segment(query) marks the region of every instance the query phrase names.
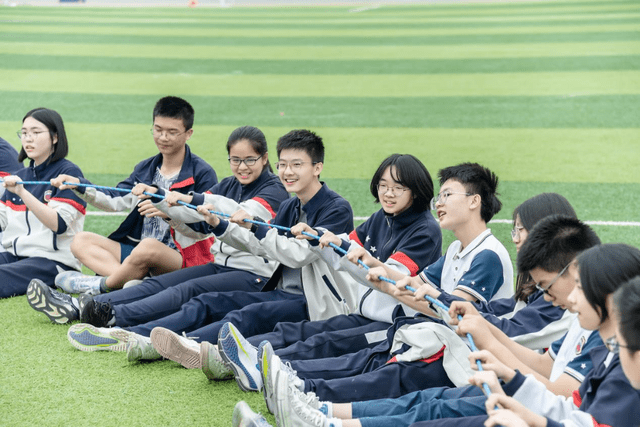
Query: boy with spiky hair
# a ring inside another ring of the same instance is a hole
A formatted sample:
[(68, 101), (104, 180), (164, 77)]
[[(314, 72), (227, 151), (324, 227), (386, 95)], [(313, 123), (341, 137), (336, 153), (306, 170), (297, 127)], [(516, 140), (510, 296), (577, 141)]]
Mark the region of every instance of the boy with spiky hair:
[[(62, 189), (71, 188), (86, 202), (103, 210), (129, 213), (118, 229), (107, 238), (90, 232), (81, 232), (75, 236), (71, 248), (75, 257), (100, 276), (85, 276), (78, 272), (65, 272), (56, 277), (56, 286), (69, 293), (85, 293), (98, 294), (121, 288), (128, 280), (141, 279), (150, 273), (161, 274), (185, 267), (211, 261), (209, 250), (212, 241), (202, 241), (189, 248), (188, 253), (183, 246), (189, 240), (181, 241), (181, 235), (172, 233), (166, 216), (154, 207), (151, 200), (141, 201), (132, 193), (103, 189), (80, 187), (62, 184), (68, 182), (90, 184), (88, 180), (61, 174), (51, 183)], [(192, 153), (187, 143), (193, 133), (194, 111), (192, 106), (182, 98), (168, 96), (157, 101), (153, 111), (153, 125), (151, 132), (159, 154), (138, 163), (129, 177), (118, 184), (116, 188), (133, 189), (139, 182), (185, 193), (192, 191), (204, 192), (218, 182), (216, 173), (204, 160)]]

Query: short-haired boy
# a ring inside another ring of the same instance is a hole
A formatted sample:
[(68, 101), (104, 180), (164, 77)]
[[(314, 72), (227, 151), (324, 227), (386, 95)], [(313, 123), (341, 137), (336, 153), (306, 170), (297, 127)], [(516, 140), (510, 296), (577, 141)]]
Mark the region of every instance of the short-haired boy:
[[(105, 211), (130, 211), (125, 220), (108, 238), (91, 232), (81, 232), (76, 235), (71, 246), (72, 253), (86, 266), (100, 276), (87, 276), (77, 272), (61, 273), (56, 279), (56, 285), (67, 293), (85, 293), (98, 294), (121, 288), (128, 280), (141, 279), (150, 273), (156, 275), (211, 261), (209, 250), (212, 241), (194, 242), (178, 233), (173, 233), (165, 215), (154, 207), (151, 200), (140, 201), (134, 194), (120, 191), (64, 185), (63, 182), (91, 184), (88, 180), (61, 174), (51, 184), (63, 188), (71, 188), (86, 202)], [(205, 161), (191, 152), (187, 142), (193, 134), (194, 110), (188, 102), (178, 97), (168, 96), (157, 101), (153, 111), (153, 125), (151, 132), (159, 154), (138, 163), (129, 177), (115, 187), (125, 189), (133, 189), (137, 184), (142, 183), (185, 193), (192, 191), (204, 192), (218, 182), (216, 173)], [(186, 252), (186, 245), (194, 245)]]

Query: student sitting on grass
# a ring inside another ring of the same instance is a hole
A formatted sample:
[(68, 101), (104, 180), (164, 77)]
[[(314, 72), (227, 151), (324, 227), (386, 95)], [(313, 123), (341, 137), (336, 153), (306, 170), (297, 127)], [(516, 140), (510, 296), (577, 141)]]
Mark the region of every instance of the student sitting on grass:
[[(18, 153), (5, 139), (0, 138), (0, 180), (6, 176), (11, 175), (24, 167), (22, 163), (17, 161)], [(4, 186), (0, 186), (0, 198), (4, 193)], [(0, 253), (5, 251), (4, 247), (0, 244)], [(0, 243), (2, 240), (2, 234), (0, 231)]]
[(21, 162), (26, 158), (30, 159), (29, 167), (20, 169), (13, 175), (4, 176), (3, 186), (6, 190), (0, 199), (0, 228), (2, 232), (2, 245), (7, 251), (0, 253), (0, 299), (25, 294), (29, 282), (33, 277), (41, 280), (48, 286), (53, 286), (55, 275), (62, 271), (79, 270), (81, 266), (70, 250), (72, 238), (83, 229), (86, 204), (69, 190), (61, 190), (48, 184), (24, 185), (17, 183), (23, 181), (48, 181), (63, 173), (71, 173), (82, 177), (82, 173), (76, 165), (65, 159), (68, 153), (68, 142), (62, 118), (57, 112), (44, 108), (38, 108), (28, 112), (23, 119), (21, 131), (17, 131), (23, 145), (17, 160)]
[[(459, 240), (451, 244), (445, 257), (420, 272), (420, 277), (432, 281), (445, 291), (457, 293), (468, 298), (474, 298), (469, 291), (484, 301), (503, 296), (513, 296), (513, 267), (506, 249), (491, 233), (486, 224), (502, 205), (496, 195), (497, 177), (488, 169), (472, 162), (442, 169), (439, 173), (442, 191), (437, 198), (438, 209), (441, 214), (441, 228), (451, 229)], [(450, 386), (454, 384), (449, 377), (461, 378), (445, 368), (450, 366), (448, 362), (455, 359), (456, 348), (449, 345), (441, 352), (442, 345), (429, 345), (427, 349), (403, 344), (400, 349), (393, 348), (395, 331), (406, 325), (419, 323), (431, 326), (435, 322), (425, 322), (425, 317), (397, 317), (387, 332), (387, 339), (372, 349), (366, 348), (357, 352), (336, 357), (307, 360), (290, 360), (291, 365), (301, 376), (295, 380), (296, 385), (306, 392), (314, 391), (321, 399), (340, 402), (399, 396), (423, 388), (426, 380), (433, 386)], [(249, 369), (257, 363), (256, 350), (247, 350), (251, 345), (235, 330), (231, 343), (221, 350), (232, 355), (235, 349), (241, 349), (252, 355), (231, 366), (235, 372), (253, 372)], [(441, 336), (451, 344), (466, 348), (465, 344), (447, 326), (439, 325), (443, 330)], [(379, 274), (393, 274), (395, 278), (409, 277), (384, 265), (370, 270), (367, 278), (371, 281), (371, 271), (378, 270)], [(439, 272), (437, 276), (430, 273), (434, 270)], [(387, 387), (376, 387), (383, 383)], [(423, 339), (418, 341), (427, 344)]]
[[(179, 361), (189, 368), (200, 368), (200, 344), (170, 331), (184, 332), (196, 339), (215, 341), (221, 327), (229, 319), (243, 325), (245, 333), (261, 333), (272, 330), (279, 320), (303, 320), (311, 316), (328, 316), (347, 312), (353, 308), (355, 297), (351, 289), (310, 250), (308, 242), (295, 239), (291, 234), (263, 225), (258, 226), (242, 221), (250, 216), (242, 210), (233, 215), (232, 222), (220, 219), (209, 212), (214, 206), (203, 205), (197, 208), (211, 226), (210, 230), (224, 243), (259, 257), (278, 260), (281, 264), (261, 292), (234, 291), (205, 293), (191, 299), (177, 312), (161, 319), (125, 329), (95, 328), (84, 323), (70, 327), (68, 336), (72, 344), (80, 349), (90, 351), (102, 349), (123, 350), (127, 339), (133, 333), (143, 336), (151, 336), (154, 347), (162, 355), (170, 359), (175, 354), (180, 354)], [(349, 203), (319, 180), (324, 160), (324, 147), (322, 139), (312, 132), (305, 130), (293, 130), (278, 140), (278, 176), (289, 192), (294, 192), (297, 196), (283, 202), (272, 224), (290, 227), (303, 220), (315, 226), (323, 227), (338, 233), (350, 232), (353, 228), (353, 217)], [(100, 346), (105, 342), (112, 342), (113, 346)], [(183, 359), (185, 347), (191, 349)], [(308, 306), (305, 297), (310, 299)]]
[[(395, 299), (357, 283), (364, 281), (364, 277), (342, 253), (329, 247), (329, 241), (352, 254), (364, 252), (375, 258), (376, 262), (383, 263), (413, 276), (441, 256), (441, 232), (434, 218), (428, 210), (429, 202), (433, 196), (433, 184), (429, 172), (418, 159), (410, 155), (392, 154), (380, 164), (370, 183), (370, 191), (376, 202), (383, 206), (348, 236), (339, 237), (327, 230), (314, 229), (303, 223), (296, 225), (295, 229), (321, 236), (320, 240), (307, 238), (313, 250), (319, 253), (323, 260), (336, 270), (345, 269), (352, 274), (352, 286), (358, 289), (357, 314), (339, 315), (321, 321), (279, 322), (273, 332), (251, 337), (250, 342), (261, 342), (268, 339), (274, 347), (280, 348), (294, 359), (322, 357), (322, 354), (334, 356), (355, 351), (354, 347), (365, 347), (375, 345), (368, 337), (383, 335), (395, 316), (416, 313), (411, 308), (400, 306)], [(203, 370), (210, 379), (225, 379), (231, 371), (223, 362), (215, 345), (203, 341)], [(254, 375), (254, 381), (261, 385), (261, 377)]]
[[(64, 182), (91, 184), (89, 181), (67, 174), (61, 174), (51, 184), (61, 189), (73, 189), (76, 194), (88, 203), (103, 210), (115, 212), (130, 211), (118, 229), (107, 238), (90, 232), (79, 233), (72, 243), (72, 253), (85, 265), (100, 276), (88, 276), (77, 272), (60, 274), (56, 279), (56, 286), (68, 293), (84, 293), (99, 294), (122, 288), (128, 280), (141, 279), (151, 273), (156, 275), (211, 261), (209, 250), (212, 241), (193, 242), (178, 233), (173, 234), (164, 214), (154, 207), (150, 200), (140, 201), (135, 194), (111, 190), (64, 185)], [(153, 126), (151, 132), (159, 154), (137, 164), (133, 172), (126, 180), (119, 183), (117, 188), (132, 189), (140, 182), (166, 189), (176, 190), (186, 194), (191, 191), (204, 192), (217, 182), (216, 173), (205, 161), (193, 154), (186, 143), (193, 134), (194, 109), (187, 101), (176, 97), (164, 97), (157, 102), (153, 111)]]
[[(449, 309), (453, 319), (459, 313), (464, 314), (464, 320), (459, 324), (458, 334), (471, 333), (477, 346), (482, 349), (494, 345), (505, 345), (496, 349), (499, 353), (492, 353), (490, 357), (504, 358), (507, 366), (534, 375), (558, 393), (570, 396), (579, 386), (593, 366), (587, 351), (602, 344), (599, 334), (583, 330), (575, 317), (568, 333), (552, 345), (551, 352), (543, 355), (515, 343), (498, 330), (495, 336), (488, 337), (486, 332), (476, 326), (489, 324), (468, 302), (454, 302)], [(363, 426), (407, 426), (417, 421), (485, 414), (485, 399), (480, 388), (468, 386), (456, 388), (426, 389), (397, 398), (340, 404), (312, 401), (316, 408), (325, 406), (327, 416), (341, 419), (344, 425)], [(518, 264), (520, 273), (526, 275), (531, 272), (538, 284), (553, 293), (546, 294), (539, 290), (534, 292), (530, 298), (544, 297), (551, 299), (556, 306), (567, 306), (569, 297), (575, 286), (575, 280), (564, 268), (581, 252), (600, 243), (599, 239), (589, 227), (574, 218), (559, 216), (551, 216), (540, 221), (531, 232), (518, 253)], [(312, 408), (297, 397), (281, 400), (279, 415), (288, 420), (315, 413)], [(526, 323), (528, 319), (520, 315), (528, 309), (522, 309), (513, 318), (514, 323)], [(286, 390), (280, 391), (281, 396), (288, 394)]]
[[(214, 262), (186, 268), (144, 280), (141, 284), (114, 293), (82, 297), (83, 308), (81, 312), (78, 302), (69, 295), (45, 288), (36, 281), (30, 285), (41, 298), (35, 300), (32, 307), (48, 316), (54, 323), (66, 323), (77, 319), (95, 326), (130, 326), (163, 317), (176, 311), (192, 297), (205, 292), (236, 290), (258, 291), (273, 273), (278, 264), (236, 249), (217, 241), (210, 247)], [(205, 194), (186, 195), (178, 192), (167, 192), (165, 200), (155, 206), (172, 218), (169, 222), (176, 232), (200, 242), (212, 236), (207, 231), (208, 225), (196, 211), (184, 206), (169, 207), (169, 201), (201, 204), (205, 200), (215, 204), (216, 209), (231, 214), (242, 208), (267, 220), (271, 220), (281, 203), (289, 197), (278, 177), (273, 174), (268, 162), (267, 142), (263, 133), (255, 127), (245, 126), (232, 131), (226, 145), (232, 175), (214, 186)], [(142, 356), (141, 348), (133, 343), (129, 346), (131, 361)], [(140, 184), (145, 191), (154, 192), (162, 190)]]
[[(485, 372), (478, 372), (470, 381), (479, 387), (483, 382), (488, 384), (492, 394), (485, 403), (492, 411), (496, 404), (515, 413), (530, 426), (580, 426), (637, 427), (640, 419), (640, 390), (635, 390), (625, 375), (616, 340), (616, 324), (613, 295), (626, 282), (640, 274), (640, 250), (625, 244), (605, 244), (590, 249), (581, 254), (567, 269), (577, 284), (568, 299), (583, 328), (597, 331), (606, 345), (594, 348), (589, 352), (594, 367), (571, 397), (558, 396), (547, 390), (545, 386), (532, 375), (525, 375), (494, 360), (488, 360), (486, 351), (471, 353), (470, 358), (474, 367), (476, 359), (481, 361)], [(429, 427), (434, 426), (453, 427), (480, 426), (488, 419), (484, 416), (448, 419), (415, 423), (412, 427)], [(502, 387), (499, 383), (498, 378), (506, 382)], [(628, 357), (629, 353), (625, 353), (624, 358)]]

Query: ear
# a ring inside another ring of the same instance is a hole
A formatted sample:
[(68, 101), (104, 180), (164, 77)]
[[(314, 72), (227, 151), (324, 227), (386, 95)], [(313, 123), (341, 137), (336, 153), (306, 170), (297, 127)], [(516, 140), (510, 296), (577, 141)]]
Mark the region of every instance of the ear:
[(54, 134), (52, 142), (52, 146), (53, 145), (57, 144), (58, 140), (58, 135), (56, 134)]
[(469, 197), (470, 201), (469, 208), (472, 210), (481, 208), (481, 202), (482, 204), (481, 196), (478, 194), (474, 194), (474, 195)]
[(268, 152), (265, 152), (262, 157), (261, 159), (263, 167), (266, 167), (269, 162), (268, 157)]
[(314, 165), (314, 176), (319, 177), (323, 169), (323, 163), (321, 162), (319, 162)]
[(186, 139), (187, 141), (190, 140), (191, 136), (192, 136), (194, 131), (192, 127), (191, 129), (190, 129), (185, 133), (186, 135)]

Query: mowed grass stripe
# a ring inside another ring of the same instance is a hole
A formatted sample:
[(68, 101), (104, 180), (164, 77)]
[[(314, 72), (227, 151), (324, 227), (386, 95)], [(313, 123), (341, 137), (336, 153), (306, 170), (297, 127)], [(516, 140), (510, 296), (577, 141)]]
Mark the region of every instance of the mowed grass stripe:
[(596, 19), (592, 18), (574, 19), (543, 19), (539, 18), (532, 20), (509, 19), (498, 22), (494, 20), (484, 20), (476, 22), (445, 22), (421, 19), (417, 20), (397, 22), (390, 20), (377, 20), (371, 23), (366, 19), (350, 19), (347, 23), (343, 19), (323, 20), (290, 20), (273, 23), (268, 20), (259, 20), (248, 22), (241, 18), (233, 20), (217, 21), (202, 19), (187, 19), (157, 20), (128, 18), (96, 21), (84, 19), (77, 17), (70, 22), (47, 19), (35, 20), (27, 16), (22, 19), (8, 19), (2, 28), (18, 25), (26, 27), (39, 27), (43, 25), (50, 27), (72, 26), (77, 28), (88, 27), (98, 27), (127, 28), (135, 24), (136, 28), (151, 28), (159, 26), (163, 28), (196, 30), (201, 29), (230, 29), (239, 32), (257, 30), (276, 30), (285, 28), (289, 30), (301, 30), (314, 28), (333, 29), (375, 30), (406, 29), (415, 30), (428, 28), (430, 30), (442, 28), (453, 31), (455, 29), (505, 29), (511, 27), (525, 28), (530, 27), (556, 27), (560, 30), (566, 27), (580, 28), (586, 26), (611, 26), (637, 24), (640, 20), (640, 13), (630, 13), (601, 16)]
[(70, 70), (148, 73), (242, 74), (392, 74), (497, 73), (547, 71), (590, 71), (613, 70), (640, 70), (640, 55), (618, 56), (554, 57), (478, 59), (393, 60), (250, 60), (188, 59), (174, 60), (163, 58), (148, 58), (144, 59), (92, 56), (85, 57), (75, 56), (68, 56), (0, 54), (0, 69), (11, 69), (18, 66), (22, 69), (39, 70), (45, 63), (48, 70)]
[[(382, 38), (388, 38), (392, 42), (399, 41), (406, 44), (403, 40), (408, 37), (414, 38), (419, 42), (423, 41), (430, 42), (435, 36), (438, 41), (441, 36), (455, 37), (456, 41), (468, 36), (483, 36), (488, 40), (492, 40), (487, 36), (522, 36), (531, 37), (549, 34), (556, 36), (569, 34), (592, 36), (597, 33), (635, 33), (637, 38), (640, 19), (628, 24), (605, 24), (550, 26), (518, 26), (471, 28), (460, 27), (454, 28), (415, 28), (409, 29), (402, 26), (389, 29), (340, 28), (336, 29), (320, 28), (316, 29), (302, 28), (293, 29), (277, 27), (256, 29), (235, 26), (231, 28), (182, 26), (177, 28), (158, 25), (151, 27), (111, 26), (84, 26), (68, 25), (62, 26), (40, 25), (3, 24), (0, 28), (0, 33), (8, 37), (14, 37), (18, 34), (33, 36), (38, 35), (75, 35), (85, 37), (89, 35), (113, 36), (115, 32), (119, 37), (130, 36), (184, 39), (188, 37), (202, 39), (220, 38), (227, 39), (233, 38), (254, 40), (258, 38), (286, 40), (292, 37), (313, 40), (320, 38), (338, 38), (346, 44), (350, 44), (350, 39), (368, 38), (374, 44)], [(517, 37), (514, 42), (519, 41)]]
[(169, 35), (141, 35), (81, 33), (77, 34), (45, 33), (37, 34), (14, 32), (6, 32), (2, 34), (3, 39), (23, 42), (74, 43), (117, 44), (137, 43), (164, 45), (213, 46), (326, 46), (394, 46), (399, 45), (410, 46), (429, 45), (504, 44), (535, 43), (588, 42), (635, 41), (640, 40), (640, 30), (635, 31), (567, 33), (558, 32), (548, 33), (456, 35), (426, 36), (372, 36), (366, 37), (352, 36), (334, 37), (312, 36), (269, 37), (233, 37)]
[(640, 95), (556, 97), (455, 97), (395, 98), (319, 97), (315, 98), (295, 97), (218, 97), (187, 95), (170, 90), (160, 94), (143, 96), (127, 95), (102, 95), (41, 92), (0, 92), (0, 117), (13, 117), (41, 105), (56, 109), (79, 122), (148, 123), (150, 111), (159, 97), (168, 94), (185, 96), (198, 110), (198, 123), (236, 126), (250, 124), (262, 126), (309, 127), (356, 127), (495, 128), (640, 128), (640, 117), (637, 113)]
[[(381, 128), (373, 129), (312, 126), (325, 140), (327, 156), (323, 176), (338, 179), (370, 179), (380, 161), (393, 152), (411, 153), (424, 160), (429, 168), (434, 169), (465, 161), (477, 161), (490, 167), (505, 181), (631, 183), (640, 183), (640, 175), (628, 172), (635, 170), (640, 159), (640, 129), (459, 129)], [(142, 124), (104, 123), (78, 123), (73, 116), (63, 111), (71, 147), (70, 159), (78, 162), (85, 171), (92, 173), (128, 173), (140, 159), (153, 155), (157, 152), (149, 131), (151, 119)], [(189, 143), (193, 150), (209, 162), (224, 175), (229, 175), (225, 147), (227, 137), (236, 126), (215, 126), (202, 124), (202, 115), (197, 106), (193, 138)], [(260, 126), (271, 144), (292, 128), (288, 126)], [(0, 121), (0, 133), (10, 132), (20, 125), (21, 116), (14, 121)], [(147, 112), (152, 108), (146, 105), (137, 105), (139, 109)], [(522, 162), (513, 159), (527, 159), (525, 168)]]
[(513, 58), (528, 58), (544, 56), (557, 57), (596, 55), (640, 55), (640, 41), (620, 41), (601, 43), (524, 43), (502, 44), (475, 44), (428, 46), (287, 46), (244, 46), (240, 49), (233, 46), (207, 46), (140, 44), (64, 43), (34, 42), (16, 41), (0, 41), (0, 54), (6, 53), (14, 54), (92, 56), (98, 53), (104, 57), (163, 58), (170, 59), (242, 59), (251, 58), (255, 60), (264, 59), (298, 60), (339, 59), (351, 60), (366, 59), (388, 60), (405, 59)]
[[(58, 16), (63, 20), (70, 12), (87, 18), (104, 19), (126, 16), (139, 16), (144, 18), (169, 19), (177, 15), (190, 17), (223, 18), (252, 17), (262, 18), (266, 17), (285, 18), (331, 18), (347, 14), (357, 16), (349, 12), (358, 7), (338, 7), (329, 6), (323, 7), (275, 8), (241, 8), (215, 9), (200, 8), (194, 9), (164, 8), (135, 8), (117, 9), (113, 8), (61, 9), (57, 10), (54, 8), (35, 11), (31, 8), (21, 6), (7, 11), (6, 16)], [(596, 14), (620, 12), (637, 11), (640, 7), (636, 2), (627, 1), (623, 2), (607, 2), (572, 4), (565, 2), (526, 2), (510, 4), (487, 3), (474, 7), (467, 4), (459, 5), (407, 5), (393, 6), (383, 5), (376, 9), (368, 10), (361, 14), (368, 16), (385, 17), (425, 16), (458, 17), (497, 15), (516, 16), (538, 14), (542, 15), (555, 14)]]
[(0, 70), (0, 90), (11, 91), (19, 87), (21, 91), (34, 92), (52, 91), (57, 92), (97, 94), (149, 94), (180, 93), (185, 95), (218, 96), (325, 97), (404, 97), (449, 96), (571, 96), (640, 94), (640, 70), (577, 72), (489, 73), (464, 74), (340, 75), (282, 75), (276, 74), (250, 75), (127, 73), (11, 69)]

